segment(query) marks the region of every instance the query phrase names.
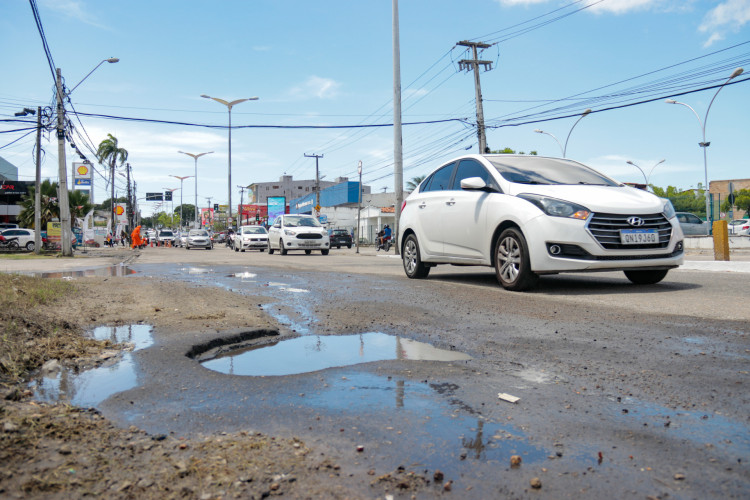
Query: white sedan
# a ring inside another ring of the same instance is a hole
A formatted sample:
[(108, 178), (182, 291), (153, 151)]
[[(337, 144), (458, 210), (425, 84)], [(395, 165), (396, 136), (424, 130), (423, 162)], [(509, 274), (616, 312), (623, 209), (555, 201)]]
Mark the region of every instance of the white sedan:
[(282, 256), (291, 250), (304, 250), (306, 254), (311, 254), (312, 250), (320, 250), (323, 255), (329, 255), (330, 241), (326, 228), (314, 217), (310, 215), (294, 214), (279, 215), (269, 230), (268, 241), (268, 252), (272, 255), (277, 248)]
[(236, 252), (240, 251), (244, 252), (251, 249), (260, 250), (261, 252), (265, 251), (268, 246), (268, 233), (265, 227), (257, 225), (246, 225), (240, 227), (238, 231), (234, 234), (232, 246)]
[(622, 270), (630, 281), (637, 284), (653, 284), (662, 280), (669, 270), (682, 264), (684, 256), (683, 235), (671, 203), (648, 192), (623, 185), (584, 165), (571, 160), (524, 155), (465, 155), (445, 164), (430, 174), (403, 203), (399, 227), (399, 241), (406, 275), (411, 278), (425, 278), (433, 266), (441, 264), (494, 266), (499, 283), (508, 290), (525, 290), (534, 287), (539, 275), (566, 272)]
[(33, 252), (35, 249), (35, 233), (33, 229), (15, 228), (13, 229), (7, 229), (0, 232), (6, 241), (18, 243), (17, 244), (19, 248), (24, 248), (28, 251)]

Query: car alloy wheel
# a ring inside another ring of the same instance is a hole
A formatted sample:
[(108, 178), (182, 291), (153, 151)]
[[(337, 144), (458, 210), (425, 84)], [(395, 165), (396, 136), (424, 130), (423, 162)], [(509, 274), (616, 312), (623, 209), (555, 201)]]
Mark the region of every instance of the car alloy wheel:
[(528, 249), (525, 239), (519, 230), (514, 228), (509, 228), (502, 232), (496, 244), (495, 262), (496, 276), (500, 284), (507, 290), (518, 291), (527, 290), (535, 285), (538, 279), (537, 275), (531, 271)]
[(420, 279), (428, 276), (430, 268), (421, 261), (419, 246), (415, 234), (411, 234), (405, 239), (402, 257), (404, 269), (407, 276), (412, 279)]
[(286, 255), (287, 253), (287, 251), (285, 247), (284, 248), (284, 243), (282, 239), (279, 239), (279, 244), (280, 254), (282, 255)]
[(30, 241), (30, 242), (27, 243), (25, 247), (29, 252), (33, 252), (35, 249), (35, 243)]

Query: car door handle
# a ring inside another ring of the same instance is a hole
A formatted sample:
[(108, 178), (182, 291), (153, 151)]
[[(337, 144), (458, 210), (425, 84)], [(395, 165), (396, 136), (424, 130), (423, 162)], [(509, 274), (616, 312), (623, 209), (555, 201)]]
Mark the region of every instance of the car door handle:
[(446, 201), (445, 203), (446, 205), (451, 206), (455, 204), (455, 199), (451, 198), (451, 199)]
[(418, 205), (418, 208), (422, 209), (426, 207), (426, 203), (424, 202), (423, 202)]

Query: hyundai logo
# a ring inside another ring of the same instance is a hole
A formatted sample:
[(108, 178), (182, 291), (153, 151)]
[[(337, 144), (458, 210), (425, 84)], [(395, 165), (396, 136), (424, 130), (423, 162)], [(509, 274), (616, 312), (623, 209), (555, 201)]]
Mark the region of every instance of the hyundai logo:
[(639, 217), (634, 216), (628, 218), (627, 221), (630, 226), (642, 226), (645, 224), (645, 220)]

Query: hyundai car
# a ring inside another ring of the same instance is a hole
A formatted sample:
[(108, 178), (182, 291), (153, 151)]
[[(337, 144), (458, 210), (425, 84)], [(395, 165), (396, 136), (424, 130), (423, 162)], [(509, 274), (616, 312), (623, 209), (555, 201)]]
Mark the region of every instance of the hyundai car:
[(630, 281), (637, 284), (653, 284), (663, 280), (669, 270), (681, 265), (684, 257), (683, 236), (671, 202), (644, 191), (624, 185), (577, 161), (531, 155), (465, 155), (442, 165), (425, 178), (402, 204), (399, 228), (399, 242), (405, 273), (410, 278), (425, 278), (433, 267), (442, 264), (490, 266), (495, 268), (496, 277), (504, 288), (515, 291), (528, 290), (536, 285), (540, 275), (568, 272), (622, 270)]

